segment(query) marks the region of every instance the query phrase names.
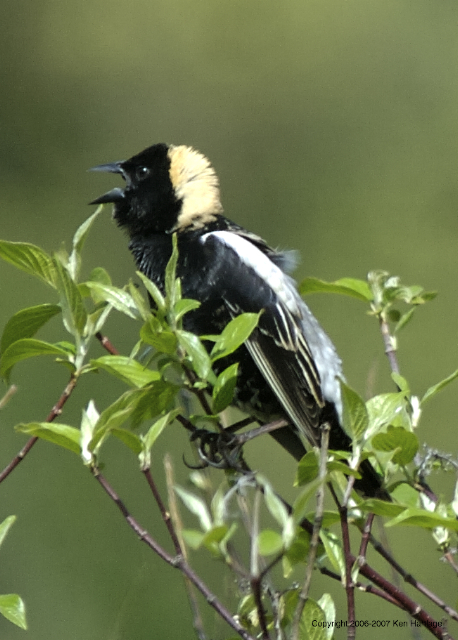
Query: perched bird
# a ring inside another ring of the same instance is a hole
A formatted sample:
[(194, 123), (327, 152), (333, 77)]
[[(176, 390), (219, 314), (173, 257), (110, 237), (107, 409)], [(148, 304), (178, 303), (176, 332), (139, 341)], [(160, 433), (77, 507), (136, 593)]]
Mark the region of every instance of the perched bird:
[[(127, 160), (98, 166), (93, 170), (120, 173), (126, 183), (124, 188), (116, 187), (90, 204), (114, 203), (113, 215), (118, 225), (126, 230), (130, 238), (129, 247), (140, 270), (164, 291), (164, 273), (172, 252), (172, 233), (177, 233), (179, 255), (176, 275), (181, 279), (183, 296), (200, 301), (200, 307), (185, 316), (184, 328), (199, 335), (220, 333), (230, 320), (241, 313), (263, 311), (257, 327), (246, 342), (234, 354), (217, 362), (216, 374), (234, 362), (239, 362), (239, 371), (233, 403), (257, 419), (267, 422), (279, 417), (287, 418), (291, 426), (272, 432), (273, 436), (298, 460), (305, 452), (300, 436), (312, 445), (320, 446), (321, 426), (327, 421), (330, 426), (330, 449), (351, 451), (351, 441), (341, 426), (342, 404), (338, 377), (342, 377), (341, 363), (333, 344), (298, 293), (295, 283), (288, 273), (288, 255), (274, 250), (260, 237), (246, 230), (223, 215), (217, 175), (206, 157), (191, 147), (156, 144)], [(359, 468), (363, 477), (354, 484), (361, 493), (371, 496), (381, 495), (381, 479), (366, 459)]]

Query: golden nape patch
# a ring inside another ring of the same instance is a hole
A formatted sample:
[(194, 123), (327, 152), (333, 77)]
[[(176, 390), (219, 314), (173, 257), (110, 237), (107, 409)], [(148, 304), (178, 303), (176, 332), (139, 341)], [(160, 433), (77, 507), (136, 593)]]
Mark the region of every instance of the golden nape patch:
[(170, 146), (168, 153), (170, 160), (170, 167), (169, 174), (176, 196), (183, 204), (174, 230), (188, 227), (199, 228), (212, 221), (223, 211), (221, 203), (218, 178), (208, 159), (196, 150), (183, 145), (183, 146)]

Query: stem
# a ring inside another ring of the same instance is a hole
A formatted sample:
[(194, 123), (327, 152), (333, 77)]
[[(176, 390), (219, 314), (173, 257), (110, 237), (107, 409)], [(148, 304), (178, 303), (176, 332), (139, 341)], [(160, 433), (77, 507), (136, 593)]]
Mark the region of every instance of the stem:
[(163, 549), (152, 537), (146, 529), (142, 528), (135, 518), (132, 516), (123, 502), (115, 491), (96, 466), (91, 468), (91, 472), (107, 494), (120, 511), (127, 523), (140, 539), (163, 560), (172, 567), (180, 570), (194, 585), (204, 597), (210, 606), (214, 608), (221, 618), (244, 640), (255, 640), (237, 621), (194, 571), (185, 560), (182, 554), (172, 556)]
[[(62, 393), (57, 403), (54, 405), (46, 419), (45, 422), (49, 423), (54, 421), (62, 412), (63, 407), (69, 398), (75, 387), (79, 376), (74, 372), (71, 375), (69, 382)], [(26, 456), (38, 440), (38, 437), (34, 436), (29, 439), (25, 445), (12, 460), (3, 470), (0, 474), (0, 483), (4, 481)]]
[[(188, 561), (187, 552), (181, 535), (180, 534), (183, 528), (177, 504), (176, 495), (174, 489), (175, 481), (174, 483), (172, 462), (170, 457), (167, 453), (164, 460), (164, 465), (168, 497), (168, 501), (172, 528), (178, 541), (178, 546), (182, 555), (186, 561)], [(183, 578), (193, 619), (193, 626), (198, 636), (199, 640), (206, 640), (203, 622), (199, 607), (196, 590), (188, 577), (183, 575)]]
[(317, 504), (307, 560), (306, 570), (304, 582), (299, 597), (298, 603), (294, 614), (291, 638), (294, 640), (299, 640), (300, 624), (302, 615), (308, 596), (319, 543), (320, 533), (323, 518), (325, 493), (324, 487), (327, 471), (327, 455), (329, 443), (329, 437), (330, 425), (326, 422), (321, 429), (321, 442), (319, 472), (320, 485), (316, 497)]
[(257, 488), (254, 502), (252, 523), (250, 535), (251, 539), (251, 555), (250, 580), (252, 592), (256, 607), (263, 640), (269, 640), (269, 636), (265, 612), (262, 601), (262, 580), (259, 568), (258, 543), (259, 527), (259, 515), (261, 495), (261, 490)]
[(385, 348), (385, 352), (388, 358), (392, 372), (400, 374), (400, 371), (397, 359), (396, 350), (394, 346), (394, 339), (391, 335), (388, 322), (384, 319), (383, 314), (380, 317), (380, 325), (382, 336), (384, 342)]
[(102, 346), (104, 348), (112, 355), (119, 355), (119, 351), (114, 347), (109, 339), (100, 332), (96, 332), (95, 337), (98, 339)]

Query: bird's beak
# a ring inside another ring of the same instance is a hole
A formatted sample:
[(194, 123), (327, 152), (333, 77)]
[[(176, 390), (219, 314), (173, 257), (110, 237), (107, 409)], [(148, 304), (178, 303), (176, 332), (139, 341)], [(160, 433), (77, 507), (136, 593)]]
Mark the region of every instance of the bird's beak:
[[(99, 197), (89, 203), (91, 205), (95, 204), (112, 203), (119, 202), (123, 200), (125, 196), (123, 188), (117, 187)], [(96, 166), (88, 170), (90, 171), (118, 173), (124, 176), (124, 172), (122, 166), (123, 161), (111, 163)]]
[(116, 187), (90, 202), (89, 205), (109, 203), (114, 203), (122, 201), (125, 197), (124, 191), (121, 187)]

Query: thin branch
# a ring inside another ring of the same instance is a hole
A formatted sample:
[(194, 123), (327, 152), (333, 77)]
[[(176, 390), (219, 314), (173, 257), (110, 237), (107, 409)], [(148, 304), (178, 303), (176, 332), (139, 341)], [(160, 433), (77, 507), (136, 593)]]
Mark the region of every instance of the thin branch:
[[(360, 568), (359, 573), (373, 583), (388, 596), (386, 599), (394, 604), (420, 622), (428, 631), (441, 640), (454, 640), (444, 629), (437, 626), (438, 622), (429, 614), (416, 602), (409, 597), (398, 587), (390, 582), (369, 565), (366, 561)], [(311, 533), (311, 523), (305, 519), (298, 524), (306, 531)], [(350, 553), (347, 561), (353, 565), (358, 559)], [(362, 589), (371, 593), (376, 593), (372, 587), (369, 586)]]
[(152, 476), (149, 468), (142, 469), (142, 473), (143, 473), (151, 490), (164, 522), (166, 526), (174, 547), (176, 555), (182, 554), (182, 546), (176, 534), (170, 514), (165, 505), (160, 494)]
[(3, 409), (8, 403), (17, 391), (18, 387), (12, 383), (0, 401), (0, 409)]
[[(331, 484), (329, 487), (331, 492), (337, 505), (340, 517), (341, 525), (343, 549), (345, 564), (345, 588), (347, 600), (347, 621), (356, 621), (354, 591), (354, 585), (352, 581), (352, 570), (354, 562), (351, 552), (348, 519), (348, 510), (347, 505), (355, 480), (354, 476), (350, 476), (348, 480), (347, 487), (341, 504)], [(347, 640), (354, 640), (357, 628), (353, 625), (349, 625), (347, 633)]]
[(254, 600), (256, 606), (261, 633), (262, 640), (269, 640), (269, 636), (263, 603), (262, 602), (262, 580), (259, 568), (258, 539), (259, 531), (259, 515), (262, 492), (257, 488), (255, 494), (253, 509), (253, 514), (250, 534), (251, 542), (250, 582)]
[[(186, 376), (188, 380), (191, 385), (190, 391), (196, 395), (201, 405), (204, 412), (208, 415), (212, 415), (212, 410), (206, 398), (205, 393), (202, 389), (198, 389), (193, 386), (197, 379), (195, 373), (183, 365), (183, 369)], [(220, 429), (224, 429), (223, 428), (220, 424)]]
[(366, 556), (368, 543), (371, 538), (371, 531), (375, 516), (373, 513), (369, 513), (363, 528), (362, 533), (361, 542), (358, 557), (358, 563), (360, 566), (366, 562)]
[(255, 438), (275, 431), (288, 425), (290, 423), (284, 419), (279, 419), (274, 421), (249, 430), (246, 432), (237, 436), (237, 445), (243, 445), (247, 442)]
[(100, 332), (96, 332), (95, 336), (99, 341), (104, 349), (110, 353), (112, 355), (119, 355), (119, 351), (114, 347), (109, 339), (104, 335)]
[[(50, 423), (54, 421), (62, 412), (63, 407), (69, 398), (75, 387), (79, 376), (72, 372), (69, 382), (62, 393), (57, 403), (53, 407), (44, 422)], [(34, 436), (29, 439), (25, 445), (12, 460), (3, 470), (0, 474), (0, 483), (4, 481), (9, 475), (20, 463), (30, 451), (37, 441), (38, 437)]]
[(90, 469), (93, 475), (113, 502), (117, 506), (127, 523), (137, 535), (139, 539), (155, 552), (159, 557), (172, 567), (179, 569), (189, 579), (205, 598), (208, 603), (231, 628), (245, 640), (254, 640), (254, 638), (246, 631), (223, 605), (219, 600), (216, 595), (211, 592), (206, 585), (200, 578), (191, 568), (185, 560), (182, 554), (172, 556), (161, 547), (152, 537), (146, 529), (142, 528), (135, 518), (131, 515), (124, 503), (106, 479), (100, 472), (98, 468), (94, 466)]
[(458, 612), (448, 605), (435, 594), (428, 589), (425, 585), (416, 579), (413, 575), (409, 573), (398, 563), (378, 540), (370, 533), (369, 539), (374, 549), (396, 570), (406, 583), (410, 584), (445, 612), (452, 618), (458, 622)]
[(291, 638), (294, 640), (299, 640), (300, 622), (302, 615), (308, 596), (319, 542), (324, 510), (324, 500), (325, 494), (324, 487), (327, 471), (327, 456), (329, 444), (329, 436), (330, 426), (326, 422), (321, 429), (321, 440), (319, 472), (320, 485), (316, 497), (317, 504), (307, 560), (305, 577), (293, 618)]
[(394, 345), (394, 339), (391, 335), (388, 322), (383, 318), (383, 314), (380, 317), (380, 326), (385, 348), (385, 352), (388, 358), (390, 365), (391, 371), (395, 373), (400, 374), (400, 370), (399, 365), (397, 359), (396, 349)]
[[(358, 581), (354, 584), (356, 588), (361, 591), (378, 596), (393, 605), (404, 611), (403, 607), (402, 607), (398, 601), (385, 592), (375, 587), (371, 584), (364, 584)], [(325, 567), (320, 567), (320, 572), (325, 575), (341, 583), (341, 576), (338, 574)]]
[[(186, 546), (184, 544), (181, 534), (183, 528), (177, 503), (174, 488), (173, 469), (170, 456), (167, 453), (164, 460), (164, 466), (165, 472), (171, 523), (178, 542), (178, 547), (185, 560), (188, 561)], [(193, 619), (193, 626), (198, 636), (199, 640), (206, 640), (203, 621), (201, 616), (196, 592), (194, 586), (188, 577), (183, 574), (183, 578)]]

